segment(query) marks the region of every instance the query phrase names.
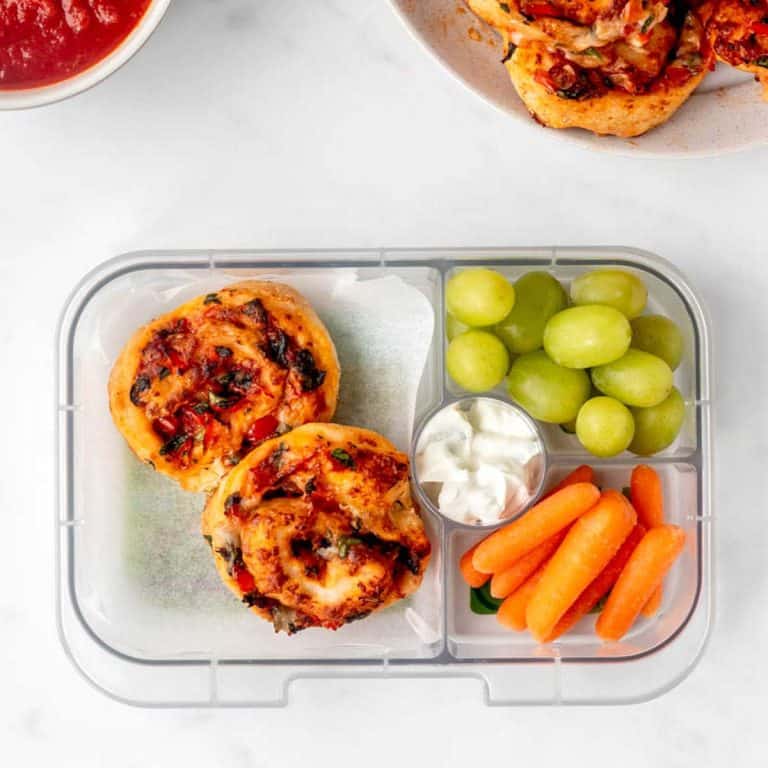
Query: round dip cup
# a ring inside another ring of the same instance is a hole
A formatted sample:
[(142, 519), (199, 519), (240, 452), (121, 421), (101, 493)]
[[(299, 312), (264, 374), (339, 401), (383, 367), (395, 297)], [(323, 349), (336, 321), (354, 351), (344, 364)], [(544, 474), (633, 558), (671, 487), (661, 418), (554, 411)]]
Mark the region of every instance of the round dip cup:
[[(538, 499), (542, 494), (548, 467), (548, 456), (545, 442), (538, 425), (526, 412), (512, 402), (491, 395), (466, 396), (446, 402), (429, 412), (418, 424), (412, 441), (410, 456), (413, 480), (417, 496), (421, 504), (433, 513), (454, 524), (473, 529), (488, 529), (511, 521), (525, 513)], [(512, 498), (506, 509), (494, 520), (485, 522), (480, 520), (470, 522), (452, 517), (440, 510), (438, 499), (443, 483), (437, 482), (423, 482), (419, 476), (419, 470), (422, 438), (429, 426), (437, 416), (450, 409), (469, 411), (476, 401), (490, 401), (508, 411), (525, 424), (530, 433), (531, 439), (537, 446), (537, 451), (527, 463), (533, 465), (532, 470), (527, 473), (528, 479), (526, 486), (528, 492), (527, 501), (515, 504), (516, 498)]]
[(172, 0), (152, 0), (143, 16), (138, 23), (114, 50), (85, 70), (66, 79), (50, 84), (25, 88), (0, 89), (0, 111), (30, 108), (58, 102), (87, 90), (102, 81), (126, 63), (145, 43), (157, 27), (164, 16)]

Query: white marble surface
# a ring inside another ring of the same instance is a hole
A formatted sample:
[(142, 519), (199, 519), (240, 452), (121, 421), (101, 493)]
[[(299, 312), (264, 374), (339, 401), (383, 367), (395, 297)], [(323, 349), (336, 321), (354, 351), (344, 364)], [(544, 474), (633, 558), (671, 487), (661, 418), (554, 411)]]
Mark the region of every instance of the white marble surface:
[[(75, 100), (39, 111), (0, 115), (0, 389), (4, 410), (0, 492), (5, 544), (0, 570), (0, 764), (77, 766), (238, 765), (411, 764), (458, 766), (504, 763), (610, 766), (763, 766), (768, 761), (765, 707), (768, 698), (766, 476), (768, 458), (764, 327), (768, 324), (768, 276), (764, 216), (768, 150), (700, 161), (643, 161), (586, 153), (545, 132), (516, 125), (462, 89), (416, 46), (382, 0), (176, 0), (163, 26), (138, 57), (108, 82)], [(68, 292), (85, 271), (114, 254), (133, 249), (165, 247), (322, 247), (626, 243), (658, 252), (680, 265), (708, 302), (715, 330), (718, 614), (709, 650), (689, 679), (665, 697), (646, 705), (614, 709), (485, 709), (477, 682), (306, 682), (296, 685), (286, 711), (146, 711), (117, 704), (88, 687), (65, 658), (56, 635), (53, 599), (53, 338), (58, 312)]]

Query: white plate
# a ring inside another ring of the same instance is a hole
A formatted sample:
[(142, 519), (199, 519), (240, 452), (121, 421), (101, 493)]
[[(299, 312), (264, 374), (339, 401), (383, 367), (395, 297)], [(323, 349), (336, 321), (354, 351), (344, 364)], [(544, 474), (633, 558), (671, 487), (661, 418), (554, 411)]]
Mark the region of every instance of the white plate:
[[(663, 156), (697, 156), (723, 154), (768, 142), (768, 104), (761, 99), (760, 88), (748, 74), (720, 65), (704, 82), (683, 107), (665, 124), (643, 136), (632, 139), (601, 137), (579, 129), (557, 131), (557, 135), (593, 149), (628, 155)], [(500, 109), (530, 125), (532, 130), (548, 130), (535, 123), (518, 97), (504, 67), (500, 62), (503, 54), (500, 41), (492, 30), (471, 14), (462, 0), (389, 0), (411, 31), (443, 65), (472, 90)]]

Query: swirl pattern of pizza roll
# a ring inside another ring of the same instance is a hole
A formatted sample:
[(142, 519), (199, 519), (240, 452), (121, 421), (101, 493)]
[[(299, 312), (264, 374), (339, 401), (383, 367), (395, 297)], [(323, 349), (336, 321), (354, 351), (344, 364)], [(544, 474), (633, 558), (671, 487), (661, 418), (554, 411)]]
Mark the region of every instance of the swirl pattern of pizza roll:
[(381, 436), (367, 430), (331, 424), (309, 424), (261, 444), (225, 477), (203, 512), (202, 530), (211, 547), (219, 574), (227, 586), (257, 614), (272, 622), (276, 630), (290, 633), (310, 627), (339, 628), (414, 592), (419, 587), (430, 556), (430, 544), (421, 518), (410, 493), (408, 459)]
[(326, 421), (332, 417), (337, 403), (340, 373), (335, 348), (326, 330), (308, 302), (292, 288), (275, 282), (248, 281), (196, 298), (135, 332), (115, 363), (109, 382), (110, 409), (115, 423), (137, 456), (191, 491), (211, 491), (225, 473), (262, 441), (307, 422)]

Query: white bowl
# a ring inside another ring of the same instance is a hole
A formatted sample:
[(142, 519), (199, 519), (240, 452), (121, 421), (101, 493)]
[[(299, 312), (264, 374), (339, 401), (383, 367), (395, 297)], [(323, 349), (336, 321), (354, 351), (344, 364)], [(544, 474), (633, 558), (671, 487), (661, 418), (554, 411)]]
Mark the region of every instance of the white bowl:
[(640, 137), (629, 139), (595, 135), (580, 129), (558, 130), (544, 128), (534, 122), (516, 92), (500, 59), (504, 56), (499, 42), (492, 30), (474, 16), (460, 0), (390, 0), (391, 4), (410, 30), (448, 71), (470, 89), (492, 104), (538, 132), (548, 131), (551, 136), (580, 144), (594, 150), (637, 156), (691, 157), (723, 154), (767, 143), (768, 104), (761, 99), (761, 89), (750, 75), (722, 65), (712, 73), (668, 122)]
[(129, 34), (113, 51), (86, 70), (72, 77), (52, 84), (26, 89), (0, 90), (0, 110), (22, 109), (45, 105), (68, 98), (84, 91), (99, 83), (122, 66), (140, 49), (156, 28), (166, 12), (171, 0), (151, 0), (150, 4), (142, 18)]

